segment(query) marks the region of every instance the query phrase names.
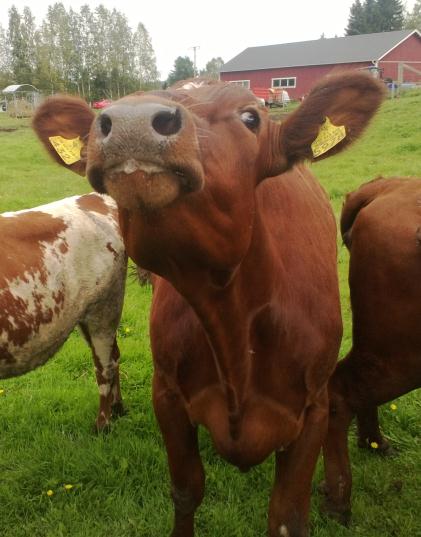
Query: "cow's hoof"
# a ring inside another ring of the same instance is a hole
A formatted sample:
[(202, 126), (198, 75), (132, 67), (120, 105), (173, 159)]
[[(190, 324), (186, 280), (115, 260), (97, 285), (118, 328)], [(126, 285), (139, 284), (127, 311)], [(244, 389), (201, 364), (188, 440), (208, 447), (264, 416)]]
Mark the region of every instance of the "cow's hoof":
[(350, 526), (351, 516), (351, 511), (349, 507), (340, 507), (335, 505), (326, 498), (326, 500), (321, 507), (321, 511), (330, 518), (336, 521), (340, 524), (346, 527)]
[(391, 445), (389, 441), (383, 438), (382, 440), (378, 442), (374, 441), (370, 442), (369, 440), (360, 440), (358, 443), (358, 447), (362, 449), (368, 449), (372, 453), (386, 457), (391, 457), (397, 455), (397, 450)]
[(103, 416), (99, 416), (96, 421), (93, 427), (93, 432), (98, 435), (101, 434), (108, 434), (111, 430), (111, 425), (108, 419), (107, 421)]
[(112, 416), (113, 419), (124, 416), (128, 413), (124, 406), (122, 401), (119, 401), (115, 403), (111, 406)]

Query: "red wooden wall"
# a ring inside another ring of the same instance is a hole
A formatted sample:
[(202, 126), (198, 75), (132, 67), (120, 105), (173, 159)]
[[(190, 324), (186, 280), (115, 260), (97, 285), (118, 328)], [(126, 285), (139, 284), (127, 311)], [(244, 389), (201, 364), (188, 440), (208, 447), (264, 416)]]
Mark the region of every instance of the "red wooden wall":
[[(225, 73), (221, 73), (220, 77), (222, 81), (250, 80), (250, 89), (257, 88), (269, 88), (272, 84), (272, 78), (285, 78), (296, 77), (296, 88), (286, 88), (289, 94), (292, 99), (299, 99), (307, 94), (313, 85), (325, 75), (329, 73), (343, 71), (353, 69), (365, 69), (372, 65), (371, 61), (370, 62), (356, 63), (328, 65), (293, 67), (251, 71)], [(398, 62), (406, 62), (421, 71), (421, 38), (417, 35), (412, 35), (394, 49), (379, 62), (379, 66), (382, 70), (382, 77), (397, 80)], [(404, 82), (416, 82), (421, 83), (421, 76), (405, 70), (404, 77)]]

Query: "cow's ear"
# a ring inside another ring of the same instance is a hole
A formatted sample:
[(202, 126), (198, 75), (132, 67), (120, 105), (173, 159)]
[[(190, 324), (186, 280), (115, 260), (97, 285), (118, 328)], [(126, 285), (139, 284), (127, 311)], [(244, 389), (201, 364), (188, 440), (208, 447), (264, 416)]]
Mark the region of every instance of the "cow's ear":
[(91, 125), (96, 115), (82, 99), (66, 96), (54, 96), (47, 99), (37, 108), (32, 122), (34, 130), (48, 151), (56, 161), (65, 167), (81, 175), (85, 175), (86, 163), (86, 146)]
[(273, 167), (272, 172), (280, 173), (298, 162), (306, 160), (313, 161), (328, 157), (341, 151), (359, 137), (379, 107), (384, 98), (385, 92), (384, 84), (375, 79), (370, 74), (354, 72), (345, 74), (328, 76), (315, 86), (299, 107), (280, 125), (272, 129), (279, 132), (274, 132), (271, 141), (272, 158), (268, 158)]

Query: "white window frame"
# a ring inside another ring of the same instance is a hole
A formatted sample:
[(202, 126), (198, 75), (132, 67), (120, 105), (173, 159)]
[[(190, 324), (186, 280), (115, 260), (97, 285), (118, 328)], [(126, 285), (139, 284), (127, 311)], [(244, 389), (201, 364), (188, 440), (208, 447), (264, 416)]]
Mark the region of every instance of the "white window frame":
[[(278, 88), (287, 90), (291, 88), (296, 88), (296, 83), (297, 77), (290, 76), (292, 77), (282, 77), (272, 78), (271, 87), (274, 88), (278, 89)], [(282, 86), (281, 81), (285, 80), (288, 81), (293, 80), (293, 84), (291, 86), (287, 81), (287, 85), (283, 85)], [(279, 81), (279, 85), (275, 86), (274, 83), (275, 81)]]
[(235, 80), (231, 81), (227, 81), (231, 84), (240, 86), (244, 87), (248, 89), (250, 89), (250, 80)]

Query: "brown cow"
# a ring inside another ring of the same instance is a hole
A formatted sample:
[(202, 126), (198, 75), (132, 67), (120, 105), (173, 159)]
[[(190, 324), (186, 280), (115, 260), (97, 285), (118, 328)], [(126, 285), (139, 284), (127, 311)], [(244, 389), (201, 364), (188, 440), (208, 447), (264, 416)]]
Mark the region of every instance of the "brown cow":
[(121, 399), (118, 370), (119, 354), (116, 335), (123, 304), (127, 258), (118, 224), (116, 206), (111, 198), (93, 193), (88, 195), (71, 197), (31, 209), (0, 214), (0, 242), (2, 254), (0, 273), (0, 379), (23, 374), (45, 363), (64, 343), (75, 326), (79, 325), (92, 350), (100, 396), (100, 405), (96, 423), (98, 430), (108, 426), (112, 413), (119, 414), (123, 411)]
[[(197, 425), (208, 428), (218, 453), (244, 471), (276, 452), (276, 477), (270, 503), (269, 536), (306, 536), (312, 474), (326, 430), (328, 414), (327, 383), (336, 361), (342, 332), (336, 266), (336, 226), (326, 195), (309, 171), (298, 164), (325, 149), (324, 156), (335, 153), (357, 138), (383, 99), (380, 84), (363, 74), (354, 74), (325, 80), (317, 86), (305, 102), (281, 125), (274, 123), (248, 90), (228, 84), (203, 85), (129, 96), (112, 105), (97, 120), (83, 102), (59, 98), (46, 101), (35, 118), (35, 128), (51, 154), (50, 136), (88, 140), (80, 161), (67, 167), (86, 173), (96, 189), (109, 192), (117, 201), (126, 249), (135, 262), (158, 275), (155, 279), (151, 321), (152, 348), (154, 357), (153, 403), (168, 453), (175, 513), (173, 537), (191, 537), (194, 533), (194, 513), (204, 495), (204, 472), (198, 449)], [(327, 116), (334, 127), (325, 127), (325, 141), (317, 135)]]
[(347, 444), (347, 432), (352, 419), (356, 414), (360, 447), (369, 447), (375, 442), (380, 452), (386, 452), (391, 448), (379, 431), (377, 407), (382, 404), (421, 386), (421, 287), (420, 283), (421, 265), (421, 179), (380, 178), (366, 184), (347, 196), (341, 219), (341, 232), (350, 253), (349, 279), (353, 321), (353, 341), (351, 350), (345, 359), (339, 362), (329, 385), (331, 404), (328, 436), (324, 450), (326, 478), (327, 510), (343, 522), (347, 522), (350, 516), (351, 472)]

